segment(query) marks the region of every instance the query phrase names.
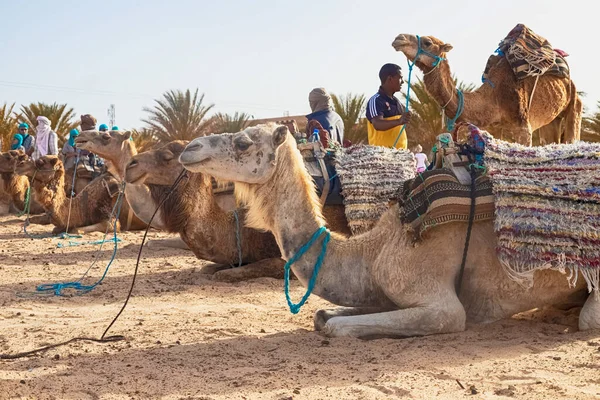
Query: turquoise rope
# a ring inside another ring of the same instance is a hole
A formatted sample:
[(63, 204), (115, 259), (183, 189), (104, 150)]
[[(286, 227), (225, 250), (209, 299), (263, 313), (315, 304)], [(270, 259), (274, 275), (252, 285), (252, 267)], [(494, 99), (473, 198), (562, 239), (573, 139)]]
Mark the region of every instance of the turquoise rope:
[(455, 115), (452, 119), (446, 117), (446, 123), (447, 131), (451, 132), (454, 128), (456, 122), (460, 116), (461, 116), (464, 109), (464, 99), (463, 92), (459, 89), (457, 89), (458, 102), (458, 106), (457, 111)]
[[(416, 54), (412, 63), (408, 59), (407, 61), (409, 72), (407, 83), (407, 88), (406, 103), (405, 110), (408, 111), (409, 109), (410, 96), (411, 84), (411, 80), (413, 68), (417, 62), (418, 58), (421, 54), (424, 54), (434, 58), (434, 62), (432, 63), (432, 67), (437, 67), (439, 63), (446, 59), (432, 53), (426, 51), (422, 49), (420, 37), (421, 36), (417, 35), (416, 36), (418, 44), (418, 49)], [(400, 138), (404, 132), (406, 125), (403, 125), (392, 147), (395, 148)]]
[[(62, 282), (50, 284), (42, 284), (37, 286), (37, 292), (52, 292), (56, 296), (63, 296), (62, 291), (65, 289), (73, 289), (79, 292), (78, 294), (84, 294), (89, 292), (102, 283), (106, 276), (110, 267), (115, 259), (118, 248), (117, 227), (124, 195), (124, 190), (120, 190), (119, 194), (111, 215), (115, 216), (113, 227), (113, 239), (108, 241), (114, 241), (113, 253), (111, 258), (106, 267), (102, 276), (98, 281), (91, 285), (85, 285), (81, 282), (87, 275), (91, 268), (97, 263), (98, 256), (79, 280), (70, 282)], [(104, 243), (108, 242), (103, 239), (97, 253), (101, 251)], [(105, 234), (105, 238), (108, 233), (108, 228)], [(115, 215), (115, 208), (117, 212)]]
[[(331, 232), (324, 227), (321, 227), (316, 231), (308, 242), (302, 246), (299, 250), (284, 266), (284, 289), (286, 300), (292, 314), (297, 314), (305, 303), (312, 292), (314, 288), (318, 274), (323, 262), (327, 250), (327, 246), (329, 242)], [(312, 246), (315, 242), (324, 232), (325, 236), (322, 243), (321, 251), (316, 261), (313, 272), (308, 284), (307, 290), (299, 303), (295, 304), (292, 301), (289, 292), (290, 267), (301, 258)]]

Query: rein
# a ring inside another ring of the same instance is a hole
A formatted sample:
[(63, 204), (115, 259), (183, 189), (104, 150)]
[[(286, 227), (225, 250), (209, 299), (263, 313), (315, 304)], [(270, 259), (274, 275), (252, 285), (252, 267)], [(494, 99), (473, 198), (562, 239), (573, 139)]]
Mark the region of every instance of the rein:
[[(292, 314), (297, 314), (308, 299), (314, 288), (319, 271), (322, 265), (330, 238), (331, 232), (323, 226), (316, 231), (307, 243), (305, 243), (291, 259), (287, 261), (284, 267), (284, 289), (286, 300)], [(323, 239), (321, 251), (315, 263), (312, 275), (308, 283), (306, 292), (299, 303), (294, 304), (291, 299), (289, 292), (290, 267), (301, 258), (324, 233), (325, 235)]]

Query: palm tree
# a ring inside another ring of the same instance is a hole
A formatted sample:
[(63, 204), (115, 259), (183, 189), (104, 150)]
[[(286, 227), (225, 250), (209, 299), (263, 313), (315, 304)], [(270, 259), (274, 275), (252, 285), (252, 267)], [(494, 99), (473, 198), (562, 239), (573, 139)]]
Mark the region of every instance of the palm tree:
[(58, 103), (48, 104), (39, 102), (37, 103), (32, 103), (28, 106), (21, 106), (21, 112), (17, 117), (19, 121), (28, 123), (30, 131), (35, 133), (37, 124), (37, 116), (46, 116), (51, 122), (51, 128), (58, 134), (59, 147), (63, 144), (71, 130), (79, 126), (79, 120), (74, 120), (75, 114), (74, 108), (67, 108), (67, 104), (56, 104)]
[(600, 100), (598, 103), (598, 110), (593, 114), (589, 116), (583, 118), (582, 123), (582, 129), (584, 129), (592, 132), (596, 134), (600, 135)]
[(332, 94), (335, 112), (339, 114), (344, 124), (344, 138), (355, 144), (363, 143), (367, 144), (368, 140), (366, 122), (363, 118), (366, 107), (366, 99), (364, 94), (357, 94), (349, 93), (344, 96)]
[(248, 113), (240, 113), (236, 112), (232, 115), (228, 114), (218, 113), (213, 117), (212, 132), (215, 133), (235, 132), (239, 132), (243, 130), (249, 126), (251, 117)]
[[(412, 113), (412, 117), (410, 123), (407, 127), (407, 134), (410, 148), (420, 143), (424, 149), (429, 149), (434, 143), (437, 136), (441, 133), (445, 131), (445, 122), (443, 119), (442, 108), (426, 89), (424, 83), (421, 79), (417, 78), (417, 82), (411, 84), (411, 91), (409, 109)], [(454, 79), (455, 86), (463, 92), (471, 92), (477, 87), (473, 84), (469, 84), (462, 82), (458, 82), (456, 76)], [(402, 92), (403, 99), (406, 100), (406, 93)]]
[(10, 147), (14, 133), (16, 133), (16, 119), (14, 118), (13, 111), (15, 104), (9, 106), (6, 102), (0, 109), (0, 150), (3, 151), (10, 149)]
[(140, 129), (131, 129), (132, 138), (138, 152), (142, 152), (150, 150), (155, 147), (158, 143), (157, 139), (154, 132), (150, 129), (146, 128)]
[(207, 134), (211, 121), (205, 118), (207, 113), (213, 108), (214, 104), (203, 106), (204, 94), (198, 97), (198, 88), (192, 95), (189, 89), (184, 92), (180, 90), (173, 90), (165, 92), (162, 98), (155, 100), (156, 104), (153, 108), (144, 107), (143, 111), (148, 113), (149, 117), (143, 120), (154, 133), (160, 141), (166, 142), (174, 140), (191, 140), (197, 137)]

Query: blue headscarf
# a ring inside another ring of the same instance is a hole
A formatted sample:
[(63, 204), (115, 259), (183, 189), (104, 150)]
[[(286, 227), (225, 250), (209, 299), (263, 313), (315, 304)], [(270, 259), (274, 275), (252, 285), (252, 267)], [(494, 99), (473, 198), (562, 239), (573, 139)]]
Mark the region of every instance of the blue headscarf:
[(116, 125), (112, 127), (111, 130), (112, 131), (119, 131), (118, 125), (117, 127)]
[(13, 140), (15, 139), (19, 142), (16, 144), (12, 144), (11, 146), (11, 150), (15, 150), (22, 146), (23, 142), (24, 139), (22, 135), (17, 133), (13, 136)]
[(108, 126), (105, 124), (101, 124), (98, 129), (100, 131), (108, 131)]
[(75, 148), (75, 139), (78, 135), (79, 137), (79, 131), (76, 129), (72, 129), (69, 134), (68, 144), (72, 147)]
[(20, 129), (25, 128), (23, 129), (28, 129), (29, 127), (27, 123), (22, 123), (20, 124), (19, 124), (18, 128)]

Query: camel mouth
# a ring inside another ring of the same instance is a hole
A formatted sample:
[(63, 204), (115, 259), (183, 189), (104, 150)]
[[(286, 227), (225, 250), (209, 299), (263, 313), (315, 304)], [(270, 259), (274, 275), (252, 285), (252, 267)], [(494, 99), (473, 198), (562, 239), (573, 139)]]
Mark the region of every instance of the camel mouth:
[(145, 172), (135, 177), (130, 177), (129, 174), (126, 174), (126, 182), (132, 184), (141, 183), (143, 182), (139, 182), (144, 180), (147, 176), (147, 172), (146, 174)]
[(85, 145), (90, 142), (86, 139), (81, 139), (77, 138), (75, 141), (76, 145), (81, 146)]
[(396, 37), (392, 43), (392, 47), (397, 51), (399, 51), (404, 47), (411, 44), (410, 40), (404, 35), (401, 34)]

